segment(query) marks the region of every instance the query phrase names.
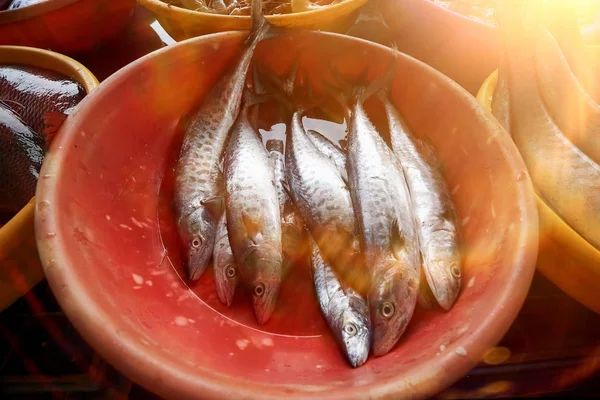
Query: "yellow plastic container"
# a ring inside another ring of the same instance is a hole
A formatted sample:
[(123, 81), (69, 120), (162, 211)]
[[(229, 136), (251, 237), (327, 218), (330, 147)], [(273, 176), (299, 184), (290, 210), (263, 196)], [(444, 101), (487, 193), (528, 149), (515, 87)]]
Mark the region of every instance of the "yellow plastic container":
[[(600, 250), (590, 244), (555, 213), (540, 197), (536, 195), (539, 217), (540, 228), (539, 232), (540, 242), (537, 265), (538, 270), (566, 293), (596, 313), (600, 314)], [(491, 104), (498, 78), (498, 74), (495, 70), (486, 80), (481, 87), (476, 98), (483, 104), (485, 108), (491, 111)], [(591, 53), (600, 56), (600, 46), (590, 46)]]
[[(0, 227), (0, 311), (5, 309), (43, 279), (44, 274), (38, 255), (34, 230), (34, 198), (6, 224)], [(69, 57), (53, 52), (34, 48), (14, 46), (0, 46), (0, 65), (9, 64), (21, 64), (49, 69), (63, 74), (80, 83), (88, 93), (98, 85), (98, 81), (92, 73), (82, 65)]]
[[(211, 33), (236, 30), (249, 30), (251, 25), (250, 16), (236, 16), (213, 14), (190, 10), (170, 5), (168, 1), (154, 0), (138, 0), (138, 3), (151, 11), (156, 15), (159, 22), (172, 37), (178, 41)], [(277, 26), (312, 29), (344, 33), (354, 22), (358, 13), (358, 8), (369, 0), (342, 0), (340, 3), (305, 12), (268, 16), (266, 17), (269, 22)]]

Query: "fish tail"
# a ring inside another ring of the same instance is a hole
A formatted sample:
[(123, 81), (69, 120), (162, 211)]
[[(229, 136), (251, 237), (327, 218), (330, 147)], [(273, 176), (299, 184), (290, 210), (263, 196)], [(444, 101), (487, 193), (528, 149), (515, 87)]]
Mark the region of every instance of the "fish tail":
[(264, 39), (279, 36), (284, 30), (284, 28), (276, 27), (268, 22), (263, 13), (263, 0), (252, 0), (251, 9), (251, 30), (249, 36), (246, 41), (246, 47), (253, 47), (257, 45), (257, 43)]
[(396, 72), (398, 54), (396, 49), (392, 49), (393, 56), (389, 66), (384, 71), (383, 75), (366, 85), (362, 85), (356, 88), (353, 96), (355, 102), (363, 102), (375, 94), (378, 93), (388, 94), (394, 77)]
[(296, 60), (293, 65), (290, 72), (285, 77), (281, 77), (272, 71), (268, 71), (265, 65), (261, 66), (262, 71), (256, 76), (260, 75), (263, 79), (261, 81), (261, 86), (264, 86), (280, 103), (287, 111), (292, 112), (296, 105), (294, 101), (294, 97), (296, 85), (296, 80), (299, 68), (299, 57), (296, 57)]
[(282, 154), (284, 153), (284, 144), (282, 140), (276, 139), (271, 139), (266, 142), (266, 148), (268, 152), (274, 151), (278, 152)]

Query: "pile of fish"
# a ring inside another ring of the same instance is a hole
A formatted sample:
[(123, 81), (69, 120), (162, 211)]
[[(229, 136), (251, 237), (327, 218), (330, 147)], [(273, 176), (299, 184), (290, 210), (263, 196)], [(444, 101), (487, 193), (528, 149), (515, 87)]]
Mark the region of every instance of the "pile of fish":
[(44, 69), (18, 65), (0, 65), (0, 210), (13, 213), (19, 211), (34, 195), (40, 168), (49, 142), (66, 116), (85, 96), (85, 90), (81, 85), (58, 73)]
[[(433, 297), (446, 311), (452, 307), (460, 291), (462, 262), (456, 213), (440, 171), (432, 160), (433, 150), (413, 137), (387, 93), (394, 71), (393, 67), (375, 82), (352, 89), (343, 79), (330, 85), (348, 87), (347, 94), (338, 98), (345, 110), (349, 129), (346, 152), (317, 132), (305, 130), (301, 119), (311, 106), (295, 100), (294, 89), (298, 64), (287, 79), (277, 77), (273, 72), (261, 70), (254, 61), (254, 94), (246, 88), (246, 78), (257, 42), (280, 32), (265, 21), (260, 12), (261, 1), (253, 3), (253, 27), (244, 51), (234, 68), (221, 78), (192, 117), (177, 161), (174, 208), (190, 279), (195, 281), (204, 272), (212, 256), (219, 299), (229, 306), (238, 287), (247, 292), (258, 324), (266, 324), (274, 310), (285, 271), (308, 249), (316, 295), (323, 315), (332, 333), (353, 367), (362, 366), (371, 350), (376, 357), (388, 353), (403, 333), (412, 317), (418, 298), (426, 305)], [(273, 97), (286, 108), (287, 142), (269, 140), (265, 146), (253, 122), (254, 112), (261, 102)], [(370, 120), (363, 105), (366, 98), (377, 95), (385, 111), (392, 139), (390, 148)]]
[(503, 40), (504, 52), (497, 85), (492, 104), (493, 113), (511, 135), (523, 158), (537, 192), (558, 215), (593, 246), (600, 249), (600, 80), (596, 70), (592, 67), (582, 40), (576, 15), (572, 8), (565, 7), (555, 22), (541, 24), (540, 10), (525, 2), (519, 7), (499, 7), (497, 18)]
[[(251, 11), (251, 2), (248, 0), (175, 0), (174, 4), (188, 9), (202, 12), (226, 15), (250, 15)], [(317, 9), (341, 2), (343, 0), (263, 0), (263, 15), (277, 15), (309, 11)]]
[(0, 0), (0, 11), (3, 10), (10, 10), (17, 9), (29, 6), (47, 1), (48, 0)]

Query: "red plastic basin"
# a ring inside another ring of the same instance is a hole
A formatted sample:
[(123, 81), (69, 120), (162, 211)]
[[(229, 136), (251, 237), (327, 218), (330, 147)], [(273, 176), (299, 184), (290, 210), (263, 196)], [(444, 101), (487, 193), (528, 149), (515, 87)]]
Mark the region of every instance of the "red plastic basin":
[[(180, 119), (198, 103), (241, 49), (245, 32), (215, 34), (186, 41), (150, 54), (114, 74), (81, 103), (77, 111), (69, 117), (44, 162), (36, 198), (36, 236), (47, 278), (64, 311), (83, 336), (110, 362), (136, 382), (167, 398), (312, 398), (421, 397), (432, 395), (463, 376), (505, 333), (523, 303), (532, 278), (537, 251), (538, 223), (532, 188), (524, 165), (509, 137), (471, 95), (437, 71), (405, 55), (399, 55), (397, 74), (393, 87), (393, 99), (417, 134), (435, 144), (464, 226), (466, 253), (463, 291), (451, 312), (419, 310), (395, 350), (383, 357), (370, 359), (362, 368), (351, 369), (340, 354), (319, 315), (310, 282), (288, 280), (273, 318), (263, 327), (256, 326), (249, 306), (241, 299), (232, 311), (219, 305), (210, 273), (190, 289), (180, 277), (181, 268), (169, 202), (168, 183), (162, 182), (176, 155)], [(390, 61), (391, 49), (350, 37), (319, 32), (305, 32), (260, 43), (255, 55), (281, 74), (292, 65), (295, 52), (301, 55), (300, 70), (310, 74), (317, 91), (331, 60), (344, 73), (358, 75), (369, 62), (371, 79), (382, 73)]]

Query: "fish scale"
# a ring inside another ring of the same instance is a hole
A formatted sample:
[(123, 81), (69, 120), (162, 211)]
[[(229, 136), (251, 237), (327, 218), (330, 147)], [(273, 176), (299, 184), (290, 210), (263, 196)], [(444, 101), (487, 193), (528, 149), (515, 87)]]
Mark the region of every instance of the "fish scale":
[(259, 324), (264, 324), (271, 316), (278, 296), (282, 272), (282, 240), (281, 217), (274, 173), (270, 157), (256, 131), (248, 119), (245, 106), (232, 129), (231, 138), (226, 150), (224, 163), (226, 212), (230, 243), (242, 282), (250, 293), (255, 316)]
[[(348, 254), (352, 257), (360, 251), (359, 246), (356, 221), (348, 188), (333, 163), (317, 149), (305, 132), (301, 120), (301, 111), (296, 111), (292, 117), (289, 138), (287, 142), (286, 163), (287, 179), (290, 185), (293, 199), (303, 219), (314, 236), (325, 258), (332, 263), (338, 272), (346, 275), (348, 269), (352, 270), (354, 266), (349, 264), (347, 256), (340, 256), (340, 251), (348, 250)], [(334, 246), (330, 248), (324, 244), (332, 239), (332, 232), (338, 236), (334, 243), (343, 247)]]
[(43, 142), (37, 134), (32, 131), (9, 109), (0, 104), (0, 209), (4, 208), (13, 211), (19, 211), (34, 195), (40, 168), (44, 158)]
[(219, 79), (193, 117), (186, 131), (176, 168), (174, 206), (180, 239), (187, 251), (186, 262), (190, 280), (196, 280), (202, 275), (212, 255), (218, 219), (221, 215), (223, 191), (220, 166), (229, 131), (239, 113), (247, 72), (257, 44), (270, 34), (271, 28), (262, 15), (262, 1), (252, 1), (252, 29), (244, 50), (234, 67)]
[(85, 89), (78, 83), (59, 73), (45, 69), (21, 65), (2, 65), (0, 69), (0, 101), (3, 101), (19, 115), (23, 122), (39, 135), (44, 133), (45, 124), (43, 116), (47, 113), (70, 113), (73, 109), (86, 95)]
[(321, 311), (336, 341), (353, 367), (357, 367), (363, 364), (367, 359), (369, 351), (371, 336), (371, 331), (368, 307), (364, 299), (350, 288), (344, 286), (340, 281), (331, 267), (324, 260), (314, 240), (310, 237), (311, 259), (312, 272), (315, 290)]
[(457, 220), (458, 216), (441, 171), (437, 168), (434, 151), (425, 143), (413, 137), (404, 121), (386, 93), (381, 92), (379, 96), (384, 106), (389, 125), (392, 147), (405, 173), (413, 203), (413, 210), (419, 228), (417, 230), (425, 275), (434, 296), (442, 308), (449, 310), (455, 302), (460, 290), (462, 257), (459, 245), (459, 229)]
[(415, 226), (411, 211), (411, 204), (408, 188), (400, 165), (391, 150), (383, 140), (367, 116), (360, 99), (356, 99), (353, 103), (349, 126), (348, 151), (348, 171), (351, 194), (361, 229), (364, 250), (367, 264), (371, 270), (371, 287), (369, 291), (369, 300), (373, 330), (373, 353), (377, 356), (385, 354), (394, 346), (406, 328), (412, 316), (416, 304), (420, 265)]

